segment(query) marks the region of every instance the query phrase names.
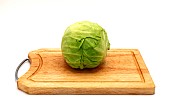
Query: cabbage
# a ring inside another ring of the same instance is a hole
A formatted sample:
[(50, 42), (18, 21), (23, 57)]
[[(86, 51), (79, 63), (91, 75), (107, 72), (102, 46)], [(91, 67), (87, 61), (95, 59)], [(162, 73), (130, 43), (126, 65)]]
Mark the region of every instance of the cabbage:
[(106, 57), (107, 51), (110, 47), (110, 44), (107, 35), (106, 31), (100, 26), (96, 23), (94, 23), (87, 21), (80, 21), (82, 22), (78, 22), (71, 25), (65, 30), (64, 35), (62, 39), (61, 47), (62, 53), (67, 64), (73, 68), (78, 68), (82, 69), (87, 68), (94, 68), (98, 66), (103, 60)]

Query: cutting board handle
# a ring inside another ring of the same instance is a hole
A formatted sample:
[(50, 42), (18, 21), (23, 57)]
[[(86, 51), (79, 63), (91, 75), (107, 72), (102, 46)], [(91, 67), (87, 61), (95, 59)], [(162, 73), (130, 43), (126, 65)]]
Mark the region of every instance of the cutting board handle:
[(30, 63), (30, 60), (28, 59), (24, 59), (18, 66), (16, 69), (15, 74), (15, 81), (19, 80), (18, 79), (18, 72), (21, 66), (27, 61)]

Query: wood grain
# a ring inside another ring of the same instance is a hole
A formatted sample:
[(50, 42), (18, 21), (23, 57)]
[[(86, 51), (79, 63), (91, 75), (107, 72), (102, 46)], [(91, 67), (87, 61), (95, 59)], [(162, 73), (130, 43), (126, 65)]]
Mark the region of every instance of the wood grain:
[(150, 75), (148, 70), (142, 58), (142, 57), (137, 49), (112, 49), (107, 52), (107, 56), (103, 62), (98, 67), (91, 69), (83, 69), (85, 70), (74, 69), (68, 66), (64, 60), (60, 49), (38, 49), (40, 50), (31, 51), (29, 54), (29, 58), (31, 62), (31, 66), (27, 73), (20, 77), (17, 82), (18, 88), (19, 89), (29, 94), (154, 94), (155, 90), (155, 86)]

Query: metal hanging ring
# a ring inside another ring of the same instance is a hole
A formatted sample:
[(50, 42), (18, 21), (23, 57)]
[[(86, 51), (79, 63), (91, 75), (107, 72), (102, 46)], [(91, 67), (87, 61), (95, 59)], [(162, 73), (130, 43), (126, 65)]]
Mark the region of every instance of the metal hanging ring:
[(21, 66), (27, 61), (30, 63), (30, 60), (28, 59), (24, 59), (18, 66), (15, 72), (15, 79), (17, 82), (18, 78), (18, 72)]

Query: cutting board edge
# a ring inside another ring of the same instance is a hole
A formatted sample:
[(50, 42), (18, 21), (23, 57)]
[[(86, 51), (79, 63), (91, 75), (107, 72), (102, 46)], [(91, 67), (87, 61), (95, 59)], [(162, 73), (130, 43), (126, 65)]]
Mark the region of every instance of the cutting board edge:
[[(23, 78), (21, 78), (17, 81), (18, 89), (19, 89), (26, 93), (31, 94), (67, 94), (122, 94), (127, 95), (131, 94), (146, 95), (151, 95), (155, 94), (155, 85), (152, 83), (137, 83), (139, 84), (133, 83), (122, 83), (119, 85), (114, 85), (115, 83), (108, 82), (108, 83), (101, 85), (101, 82), (96, 83), (96, 86), (90, 84), (92, 83), (86, 82), (89, 84), (83, 85), (84, 82), (77, 82), (73, 82), (73, 84), (68, 86), (69, 85), (65, 82), (57, 82), (51, 87), (49, 87), (47, 83), (42, 83), (34, 82), (34, 81)], [(81, 84), (82, 83), (82, 85), (78, 85)], [(32, 85), (33, 83), (34, 85), (34, 86)], [(86, 86), (88, 87), (85, 87)]]
[(118, 86), (116, 87), (99, 87), (101, 86), (95, 87), (80, 87), (82, 86), (76, 87), (72, 86), (66, 87), (62, 86), (54, 87), (49, 87), (47, 86), (42, 88), (41, 86), (32, 87), (28, 84), (32, 84), (33, 81), (31, 81), (27, 80), (23, 82), (23, 80), (19, 80), (17, 83), (19, 91), (20, 90), (21, 90), (26, 93), (31, 94), (46, 94), (50, 95), (57, 94), (99, 94), (116, 95), (122, 95), (120, 94), (126, 95), (130, 95), (128, 94), (133, 95), (133, 94), (136, 95), (151, 95), (155, 94), (155, 87), (152, 87), (148, 86), (145, 88), (141, 87), (137, 87), (135, 88), (132, 86), (127, 88), (126, 86), (126, 88)]

